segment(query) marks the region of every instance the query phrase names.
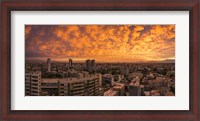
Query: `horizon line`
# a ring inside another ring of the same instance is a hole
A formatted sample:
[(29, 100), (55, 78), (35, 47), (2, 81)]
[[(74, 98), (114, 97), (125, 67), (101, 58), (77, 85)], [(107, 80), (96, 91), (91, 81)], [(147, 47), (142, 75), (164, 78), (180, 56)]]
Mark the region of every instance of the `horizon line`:
[[(123, 61), (119, 62), (121, 61), (111, 61), (113, 62), (109, 61), (111, 62), (105, 61), (97, 61), (94, 59), (89, 59), (91, 60), (95, 60), (95, 63), (148, 63), (157, 62), (155, 63), (163, 62), (170, 63), (168, 62), (173, 63), (175, 63), (175, 59), (171, 59), (161, 60), (156, 60), (142, 61), (131, 61), (133, 62), (125, 61), (121, 62)], [(37, 60), (39, 59), (29, 60), (25, 59), (25, 62), (29, 61), (29, 62), (33, 61), (31, 62), (46, 62), (46, 60)], [(75, 63), (85, 63), (86, 60), (89, 60), (87, 59), (83, 61), (79, 61), (75, 60), (75, 62), (72, 58), (74, 64)], [(56, 60), (50, 60), (53, 62), (57, 62), (68, 63), (68, 61), (64, 61), (60, 60), (62, 61)], [(171, 62), (172, 61), (174, 62)]]

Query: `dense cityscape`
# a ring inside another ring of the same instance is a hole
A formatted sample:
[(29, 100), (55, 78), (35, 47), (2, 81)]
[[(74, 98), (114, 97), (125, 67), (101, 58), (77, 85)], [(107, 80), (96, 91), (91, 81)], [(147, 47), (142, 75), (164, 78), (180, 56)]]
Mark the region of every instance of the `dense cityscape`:
[(71, 58), (67, 63), (53, 61), (49, 57), (46, 62), (26, 62), (25, 69), (26, 70), (25, 77), (25, 96), (175, 96), (175, 62), (159, 62), (137, 63), (96, 63), (94, 59), (89, 59), (82, 63), (75, 63)]
[(157, 25), (122, 24), (116, 25), (99, 24), (78, 25), (25, 25), (25, 96), (175, 96), (175, 24)]

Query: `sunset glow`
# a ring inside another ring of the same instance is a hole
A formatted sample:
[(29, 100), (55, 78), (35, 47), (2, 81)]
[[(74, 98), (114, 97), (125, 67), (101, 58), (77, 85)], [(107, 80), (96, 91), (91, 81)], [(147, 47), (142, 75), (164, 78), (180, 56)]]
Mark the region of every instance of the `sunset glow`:
[(46, 60), (47, 58), (51, 58), (58, 61), (65, 61), (71, 58), (75, 61), (79, 61), (81, 62), (87, 59), (94, 59), (98, 62), (137, 62), (156, 61), (160, 61), (170, 59), (175, 59), (175, 25), (25, 25), (25, 54), (27, 60)]

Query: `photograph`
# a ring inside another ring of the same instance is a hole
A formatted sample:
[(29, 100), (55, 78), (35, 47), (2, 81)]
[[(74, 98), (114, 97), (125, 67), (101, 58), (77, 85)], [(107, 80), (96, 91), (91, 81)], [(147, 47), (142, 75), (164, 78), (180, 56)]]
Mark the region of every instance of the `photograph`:
[(25, 82), (25, 96), (175, 96), (175, 30), (176, 24), (150, 24), (144, 25), (132, 24), (106, 25), (102, 24), (76, 25), (37, 25), (25, 25), (24, 37), (25, 41), (24, 50), (25, 48)]
[(200, 16), (200, 0), (169, 0), (167, 1), (159, 0), (83, 0), (4, 0), (0, 2), (1, 9), (0, 48), (0, 121), (117, 121), (121, 120), (130, 121), (200, 121), (200, 60), (200, 28), (199, 24)]

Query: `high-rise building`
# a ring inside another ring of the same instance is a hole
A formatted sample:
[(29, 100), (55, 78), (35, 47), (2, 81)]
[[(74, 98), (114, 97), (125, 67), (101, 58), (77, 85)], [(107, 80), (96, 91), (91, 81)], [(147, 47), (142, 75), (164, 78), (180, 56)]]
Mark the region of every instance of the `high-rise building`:
[(47, 69), (49, 73), (51, 70), (51, 61), (49, 57), (47, 60)]
[(92, 66), (91, 59), (90, 61), (89, 59), (85, 61), (86, 70), (89, 72), (92, 72)]
[(73, 67), (73, 63), (72, 59), (69, 59), (69, 68)]
[(25, 96), (30, 96), (31, 94), (31, 73), (25, 73)]
[(85, 63), (86, 69), (88, 72), (93, 72), (97, 69), (96, 68), (95, 60), (92, 60), (88, 59), (88, 61), (87, 59)]
[(95, 71), (96, 69), (96, 67), (95, 60), (91, 60), (91, 62), (92, 70)]
[(41, 83), (41, 72), (36, 71), (36, 72), (29, 73), (25, 73), (25, 96), (39, 96), (41, 91), (40, 87)]
[(102, 74), (99, 74), (99, 85), (101, 88), (102, 84)]
[(95, 61), (96, 60), (91, 60), (92, 67), (95, 67), (96, 66)]

